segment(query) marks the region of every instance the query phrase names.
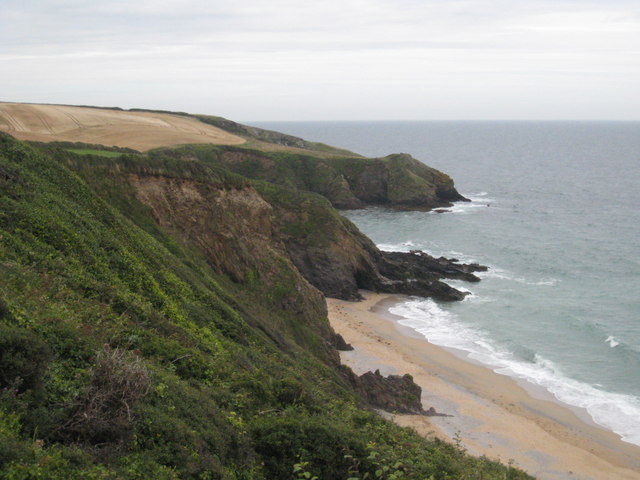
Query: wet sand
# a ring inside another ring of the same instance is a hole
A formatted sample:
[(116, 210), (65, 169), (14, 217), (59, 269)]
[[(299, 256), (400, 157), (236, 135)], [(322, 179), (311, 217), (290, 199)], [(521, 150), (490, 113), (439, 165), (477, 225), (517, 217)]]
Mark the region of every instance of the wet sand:
[(409, 415), (387, 415), (399, 424), (412, 427), (424, 436), (435, 436), (451, 441), (457, 440), (471, 453), (514, 464), (540, 479), (640, 479), (640, 447), (621, 441), (619, 437), (592, 422), (585, 410), (569, 408), (544, 391), (499, 374), (465, 358), (462, 354), (430, 344), (422, 335), (397, 323), (397, 318), (388, 309), (404, 297), (363, 292), (366, 298), (361, 302), (350, 302), (332, 299), (327, 300), (331, 325), (356, 350), (341, 353), (342, 362), (359, 374), (378, 368), (383, 375), (409, 373), (422, 388), (422, 401), (425, 409), (433, 406), (440, 413), (453, 415), (449, 417), (428, 417)]

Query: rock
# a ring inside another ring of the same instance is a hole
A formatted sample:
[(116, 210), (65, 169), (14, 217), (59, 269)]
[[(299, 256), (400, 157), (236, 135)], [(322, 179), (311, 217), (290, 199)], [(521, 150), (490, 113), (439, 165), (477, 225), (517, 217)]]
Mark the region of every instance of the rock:
[(378, 292), (401, 294), (413, 296), (428, 297), (444, 301), (458, 301), (463, 300), (468, 293), (454, 288), (445, 283), (438, 280), (433, 280), (429, 281), (419, 280), (405, 281), (388, 281), (379, 285)]
[(424, 415), (427, 416), (434, 416), (451, 417), (452, 415), (445, 414), (437, 412), (434, 407), (431, 407), (425, 411)]
[(350, 351), (354, 350), (354, 347), (350, 344), (348, 344), (340, 334), (336, 333), (333, 339), (333, 346), (339, 351)]
[(425, 410), (422, 405), (421, 400), (422, 388), (416, 384), (410, 374), (382, 376), (379, 370), (367, 372), (360, 376), (355, 375), (349, 367), (341, 364), (340, 371), (342, 376), (354, 389), (359, 395), (370, 407), (383, 410), (390, 413), (401, 414), (408, 414), (430, 416), (451, 416), (437, 412), (433, 407)]
[(412, 376), (408, 374), (402, 376), (396, 375), (391, 375), (387, 377), (381, 376), (379, 369), (374, 372), (368, 372), (358, 377), (358, 389), (363, 397), (372, 407), (379, 408), (394, 413), (417, 414), (426, 414), (421, 403), (421, 387), (414, 383)]
[(439, 279), (443, 278), (464, 280), (471, 282), (477, 282), (481, 280), (472, 272), (481, 271), (486, 271), (487, 267), (476, 264), (459, 264), (456, 259), (448, 259), (444, 257), (436, 258), (422, 251), (414, 250), (408, 253), (402, 252), (382, 252), (382, 259), (378, 261), (377, 265), (381, 274), (393, 279), (405, 278), (420, 279)]

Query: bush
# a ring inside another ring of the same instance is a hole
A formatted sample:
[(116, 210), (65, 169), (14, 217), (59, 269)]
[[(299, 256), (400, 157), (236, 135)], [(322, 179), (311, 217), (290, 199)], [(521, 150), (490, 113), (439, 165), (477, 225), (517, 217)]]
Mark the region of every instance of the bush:
[(295, 465), (305, 464), (306, 470), (322, 479), (339, 478), (347, 478), (353, 464), (351, 457), (366, 458), (366, 444), (354, 435), (355, 431), (341, 426), (324, 417), (307, 417), (291, 418), (275, 416), (270, 416), (258, 420), (253, 430), (254, 445), (256, 452), (261, 455), (264, 463), (266, 477), (272, 479), (290, 479)]
[(91, 382), (89, 387), (79, 399), (70, 420), (62, 428), (63, 434), (71, 435), (74, 439), (95, 445), (98, 444), (120, 442), (128, 438), (133, 430), (134, 422), (134, 407), (148, 393), (150, 386), (150, 374), (140, 359), (123, 350), (106, 345), (97, 353), (96, 364), (91, 371)]
[(13, 391), (18, 394), (41, 386), (41, 381), (51, 360), (51, 353), (47, 345), (34, 333), (26, 329), (0, 325), (0, 388)]

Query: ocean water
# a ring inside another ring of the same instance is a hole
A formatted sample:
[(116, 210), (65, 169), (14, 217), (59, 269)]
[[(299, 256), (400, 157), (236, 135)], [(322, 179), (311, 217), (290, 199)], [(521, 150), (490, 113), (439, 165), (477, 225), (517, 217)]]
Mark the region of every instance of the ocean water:
[(640, 123), (616, 122), (269, 122), (256, 125), (343, 147), (368, 156), (379, 156), (402, 151), (452, 176), (459, 191), (473, 202), (457, 204), (446, 213), (390, 211), (380, 208), (343, 212), (383, 250), (421, 249), (437, 256), (443, 255), (490, 266), (479, 284), (449, 281), (454, 286), (472, 293), (463, 301), (449, 304), (415, 297), (391, 311), (434, 344), (456, 348), (497, 371), (545, 388), (561, 402), (586, 409), (596, 423), (619, 434), (625, 441), (640, 445)]

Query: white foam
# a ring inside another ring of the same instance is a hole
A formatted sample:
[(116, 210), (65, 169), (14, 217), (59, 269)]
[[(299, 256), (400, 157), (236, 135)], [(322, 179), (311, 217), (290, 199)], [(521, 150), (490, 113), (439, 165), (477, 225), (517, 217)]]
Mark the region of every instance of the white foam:
[[(462, 323), (455, 314), (440, 308), (432, 299), (416, 299), (391, 307), (390, 312), (403, 318), (398, 323), (412, 328), (426, 337), (431, 343), (466, 351), (469, 357), (490, 366), (498, 373), (519, 378), (544, 388), (551, 393), (560, 401), (569, 405), (585, 408), (596, 423), (617, 433), (627, 442), (640, 445), (640, 398), (629, 395), (605, 391), (596, 386), (577, 381), (564, 375), (559, 367), (549, 360), (537, 354), (532, 362), (518, 358), (510, 351), (495, 344), (486, 333), (476, 328)], [(612, 345), (616, 340), (610, 336), (606, 341)]]
[[(441, 255), (448, 258), (454, 258), (458, 260), (462, 263), (480, 263), (475, 258), (464, 253), (452, 250), (450, 250)], [(432, 254), (434, 256), (438, 257), (440, 255), (436, 255)]]
[(392, 244), (390, 243), (383, 243), (377, 244), (378, 248), (383, 251), (396, 252), (408, 252), (412, 250), (416, 250), (416, 244), (410, 240), (405, 242)]
[(538, 280), (532, 280), (519, 276), (515, 276), (509, 271), (496, 267), (490, 267), (488, 271), (484, 272), (478, 272), (477, 275), (481, 278), (490, 278), (508, 281), (512, 281), (526, 285), (539, 286), (552, 286), (557, 284), (560, 280), (555, 278), (545, 278)]
[(473, 194), (464, 194), (471, 202), (455, 202), (452, 207), (449, 207), (445, 212), (449, 213), (468, 214), (476, 212), (480, 209), (491, 207), (495, 203), (494, 199), (487, 197), (488, 193), (486, 191)]
[(475, 273), (481, 278), (490, 278), (504, 280), (513, 281), (514, 277), (507, 271), (498, 267), (491, 266), (487, 271)]
[(605, 343), (609, 343), (610, 348), (614, 348), (620, 344), (620, 342), (614, 337), (613, 336), (609, 336), (605, 341)]
[(543, 279), (539, 281), (530, 283), (534, 285), (547, 286), (552, 286), (556, 284), (561, 281), (558, 279), (553, 278), (549, 278), (547, 279)]

